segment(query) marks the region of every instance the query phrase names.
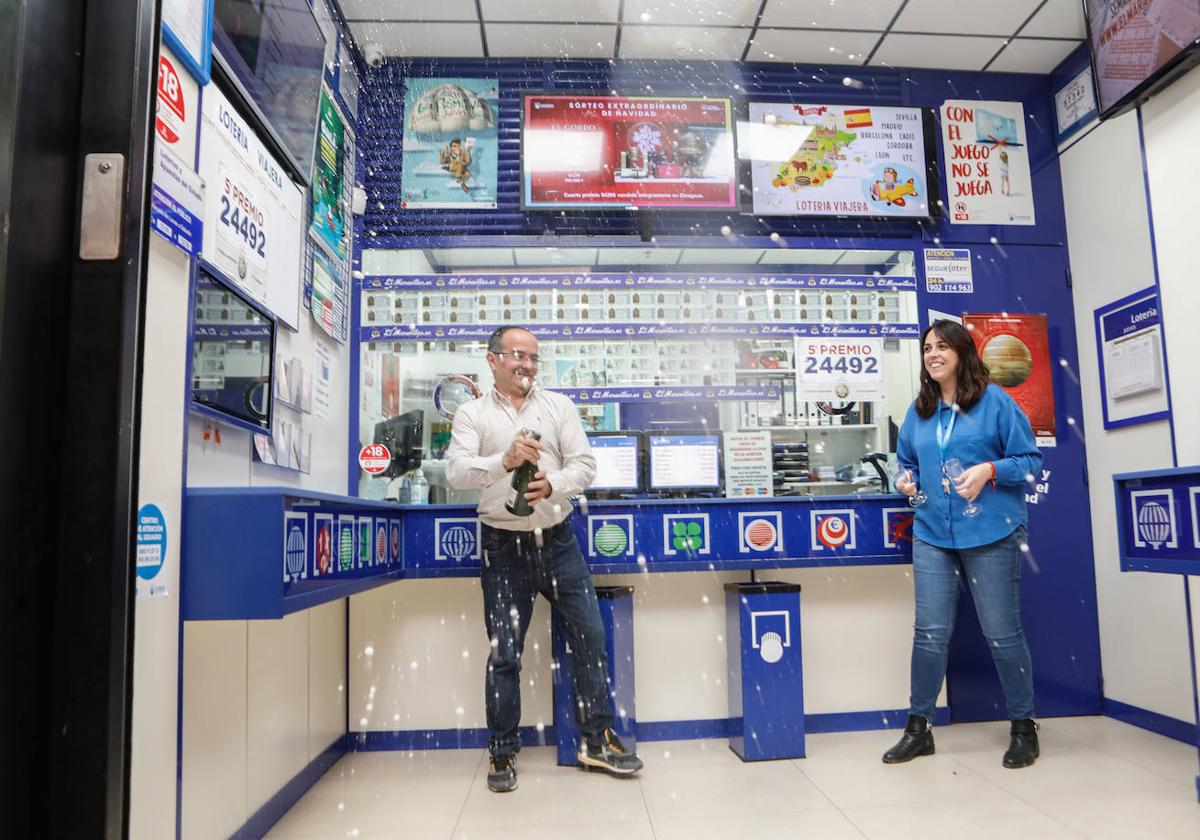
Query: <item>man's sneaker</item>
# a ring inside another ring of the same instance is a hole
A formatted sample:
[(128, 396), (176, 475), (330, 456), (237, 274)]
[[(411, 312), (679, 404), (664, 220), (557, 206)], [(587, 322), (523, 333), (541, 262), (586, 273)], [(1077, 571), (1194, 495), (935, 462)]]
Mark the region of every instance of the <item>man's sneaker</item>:
[(517, 778), (515, 764), (515, 755), (507, 754), (490, 757), (487, 783), (490, 790), (494, 792), (509, 792), (517, 789)]
[(643, 768), (643, 762), (636, 754), (627, 750), (613, 730), (609, 727), (593, 742), (590, 738), (581, 746), (577, 758), (581, 765), (588, 769), (594, 768), (601, 769), (614, 775), (623, 776), (634, 774)]

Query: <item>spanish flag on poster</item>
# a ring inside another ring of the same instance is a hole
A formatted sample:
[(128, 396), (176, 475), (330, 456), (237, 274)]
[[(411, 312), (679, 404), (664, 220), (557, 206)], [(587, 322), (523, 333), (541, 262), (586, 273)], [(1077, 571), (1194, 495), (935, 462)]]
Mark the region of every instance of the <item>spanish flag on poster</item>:
[(848, 108), (843, 111), (847, 129), (872, 127), (873, 123), (870, 108), (862, 108), (852, 109)]

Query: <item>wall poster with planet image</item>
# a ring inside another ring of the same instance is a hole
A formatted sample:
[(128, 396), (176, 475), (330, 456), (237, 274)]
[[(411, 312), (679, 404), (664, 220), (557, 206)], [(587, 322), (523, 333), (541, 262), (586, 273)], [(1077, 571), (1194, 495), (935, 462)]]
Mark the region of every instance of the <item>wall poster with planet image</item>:
[(1042, 314), (964, 314), (963, 323), (970, 331), (984, 363), (988, 365), (992, 381), (1004, 388), (1028, 416), (1038, 446), (1054, 446), (1056, 442), (1056, 420), (1047, 319)]

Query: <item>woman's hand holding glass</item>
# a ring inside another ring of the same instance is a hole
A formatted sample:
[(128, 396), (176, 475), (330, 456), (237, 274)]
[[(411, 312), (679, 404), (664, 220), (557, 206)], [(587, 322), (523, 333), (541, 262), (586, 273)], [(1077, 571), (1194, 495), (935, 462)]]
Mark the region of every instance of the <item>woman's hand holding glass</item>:
[(946, 460), (943, 466), (944, 475), (952, 482), (957, 493), (968, 501), (968, 505), (964, 508), (963, 515), (969, 518), (976, 516), (982, 511), (981, 506), (974, 504), (974, 501), (990, 478), (991, 470), (987, 464), (976, 465), (968, 469), (956, 458)]
[(908, 496), (909, 505), (915, 507), (924, 504), (927, 499), (926, 494), (920, 490), (913, 478), (911, 471), (900, 465), (893, 474), (893, 482), (897, 491)]

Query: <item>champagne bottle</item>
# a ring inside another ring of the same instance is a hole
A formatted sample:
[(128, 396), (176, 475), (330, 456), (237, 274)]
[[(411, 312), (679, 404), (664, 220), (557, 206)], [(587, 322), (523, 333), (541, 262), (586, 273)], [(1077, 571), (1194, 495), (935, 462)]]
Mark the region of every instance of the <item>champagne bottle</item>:
[[(516, 516), (530, 516), (534, 510), (525, 497), (530, 483), (538, 470), (537, 463), (526, 460), (514, 470), (511, 485), (511, 490), (505, 505), (507, 511)], [(542, 438), (537, 431), (526, 428), (521, 433), (524, 438), (537, 441)]]

